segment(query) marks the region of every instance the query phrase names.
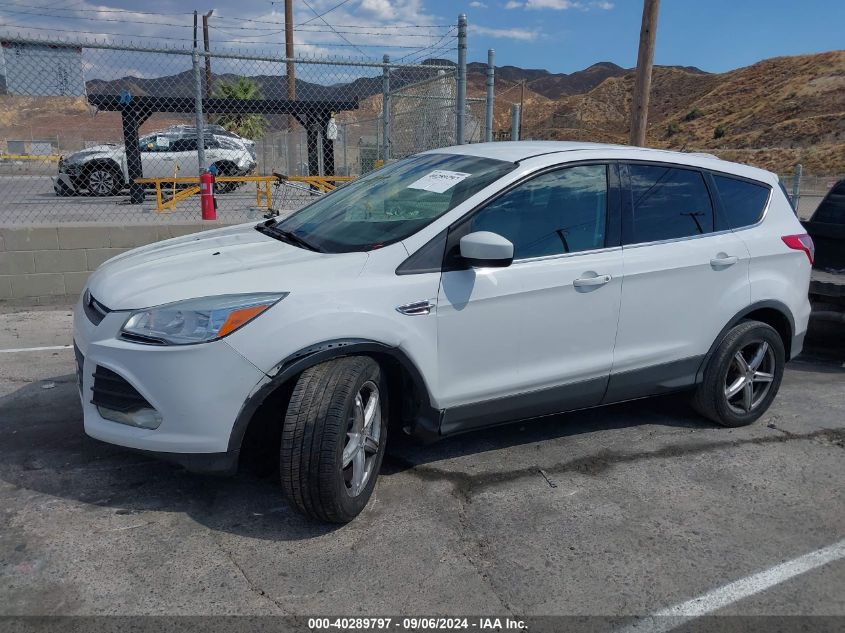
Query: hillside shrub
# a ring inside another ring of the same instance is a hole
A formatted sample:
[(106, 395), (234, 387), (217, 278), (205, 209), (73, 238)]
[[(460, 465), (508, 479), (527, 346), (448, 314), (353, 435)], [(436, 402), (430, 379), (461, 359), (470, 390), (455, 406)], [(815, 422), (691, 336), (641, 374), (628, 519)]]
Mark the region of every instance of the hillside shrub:
[(683, 120), (689, 122), (701, 117), (704, 114), (697, 108), (695, 108), (689, 112), (685, 116)]

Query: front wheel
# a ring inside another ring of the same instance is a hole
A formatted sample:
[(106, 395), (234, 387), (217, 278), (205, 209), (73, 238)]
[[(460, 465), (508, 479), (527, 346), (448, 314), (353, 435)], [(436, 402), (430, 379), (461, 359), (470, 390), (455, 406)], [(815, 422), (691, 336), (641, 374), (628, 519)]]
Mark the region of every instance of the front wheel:
[(105, 166), (98, 166), (89, 169), (87, 176), (87, 189), (92, 195), (99, 196), (110, 196), (118, 193), (122, 185), (120, 177), (115, 169)]
[(355, 518), (365, 507), (373, 491), (384, 454), (387, 431), (387, 388), (379, 366), (371, 357), (355, 356), (328, 361), (308, 369), (301, 374), (293, 390), (284, 420), (280, 457), (281, 482), (285, 496), (302, 512), (312, 518), (328, 522), (345, 523)]
[(768, 325), (757, 321), (744, 321), (730, 330), (719, 345), (706, 367), (703, 380), (695, 392), (693, 404), (697, 411), (714, 422), (727, 427), (738, 427), (751, 424), (766, 412), (777, 393), (782, 379), (785, 362), (785, 351), (783, 342), (778, 332)]

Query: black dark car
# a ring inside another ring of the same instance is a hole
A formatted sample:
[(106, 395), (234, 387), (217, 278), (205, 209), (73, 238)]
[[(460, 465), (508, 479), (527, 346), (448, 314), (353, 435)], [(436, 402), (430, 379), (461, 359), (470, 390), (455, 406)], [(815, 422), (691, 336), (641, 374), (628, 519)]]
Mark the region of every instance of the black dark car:
[(845, 323), (845, 180), (840, 180), (831, 189), (819, 205), (809, 221), (802, 222), (815, 245), (815, 254), (809, 294), (813, 310), (813, 318), (837, 321)]

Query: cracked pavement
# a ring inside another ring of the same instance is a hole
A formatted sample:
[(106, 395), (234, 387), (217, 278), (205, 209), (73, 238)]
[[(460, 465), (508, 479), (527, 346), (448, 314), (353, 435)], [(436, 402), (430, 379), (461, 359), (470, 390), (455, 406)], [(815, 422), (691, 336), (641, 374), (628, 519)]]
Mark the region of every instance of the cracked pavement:
[[(71, 349), (0, 354), (0, 615), (190, 614), (393, 615), (425, 614), (568, 615), (643, 615), (845, 538), (845, 337), (841, 328), (811, 335), (805, 355), (788, 366), (781, 391), (770, 411), (751, 428), (719, 429), (693, 414), (682, 396), (665, 397), (519, 423), (423, 446), (402, 443), (386, 458), (374, 497), (362, 516), (347, 526), (326, 526), (305, 520), (283, 500), (277, 481), (246, 474), (227, 479), (189, 474), (178, 467), (90, 439), (83, 434)], [(845, 615), (845, 563), (839, 560), (723, 609), (724, 614)], [(0, 308), (0, 349), (69, 343), (71, 311), (62, 305), (42, 308)]]

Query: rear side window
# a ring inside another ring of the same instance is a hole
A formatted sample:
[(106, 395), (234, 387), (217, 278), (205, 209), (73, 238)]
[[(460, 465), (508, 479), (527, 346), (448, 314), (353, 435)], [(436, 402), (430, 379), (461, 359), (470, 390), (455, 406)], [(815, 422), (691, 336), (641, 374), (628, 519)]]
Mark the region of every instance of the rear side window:
[(729, 228), (735, 229), (752, 225), (758, 222), (761, 218), (770, 194), (770, 189), (766, 186), (754, 184), (747, 181), (713, 174), (713, 178)]
[(628, 169), (630, 175), (632, 212), (625, 224), (625, 242), (631, 244), (680, 238), (713, 232), (713, 210), (707, 187), (701, 173), (697, 171), (664, 166), (631, 164)]
[(170, 144), (170, 151), (174, 152), (197, 151), (197, 138), (185, 138), (172, 141)]

